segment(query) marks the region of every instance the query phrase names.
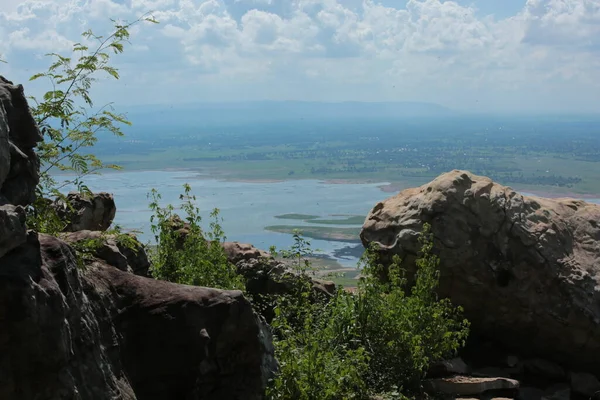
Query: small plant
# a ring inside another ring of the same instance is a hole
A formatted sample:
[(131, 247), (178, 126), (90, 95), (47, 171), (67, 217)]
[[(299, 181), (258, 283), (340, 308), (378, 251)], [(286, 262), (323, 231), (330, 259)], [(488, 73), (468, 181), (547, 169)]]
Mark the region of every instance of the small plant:
[(296, 273), (305, 274), (315, 271), (309, 259), (309, 257), (313, 256), (314, 252), (311, 248), (311, 243), (301, 235), (300, 231), (296, 229), (293, 233), (293, 238), (294, 242), (290, 249), (286, 249), (279, 251), (279, 255), (286, 259), (291, 260), (291, 265)]
[(222, 243), (226, 239), (220, 224), (219, 209), (214, 209), (211, 213), (210, 231), (204, 231), (201, 227), (202, 221), (199, 208), (195, 206), (196, 197), (191, 194), (191, 186), (184, 184), (184, 193), (179, 196), (182, 201), (181, 209), (185, 214), (185, 219), (181, 219), (174, 211), (173, 205), (160, 206), (161, 195), (154, 188), (149, 195), (151, 199), (150, 208), (153, 212), (151, 219), (151, 230), (155, 236), (156, 246), (151, 253), (152, 265), (151, 272), (155, 278), (177, 283), (226, 289), (243, 289), (244, 285), (242, 277), (238, 275), (235, 266), (228, 262)]

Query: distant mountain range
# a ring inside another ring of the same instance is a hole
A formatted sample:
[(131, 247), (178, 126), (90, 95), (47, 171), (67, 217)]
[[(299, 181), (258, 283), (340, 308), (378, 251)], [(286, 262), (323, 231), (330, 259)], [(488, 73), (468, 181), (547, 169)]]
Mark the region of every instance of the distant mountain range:
[(180, 123), (194, 123), (198, 122), (211, 123), (225, 122), (236, 123), (282, 120), (321, 119), (336, 119), (343, 118), (347, 119), (380, 118), (443, 117), (454, 115), (458, 113), (440, 105), (432, 103), (412, 102), (317, 102), (292, 101), (258, 101), (254, 102), (233, 102), (211, 103), (176, 104), (134, 106), (122, 109), (135, 124), (154, 124), (160, 121), (176, 121)]

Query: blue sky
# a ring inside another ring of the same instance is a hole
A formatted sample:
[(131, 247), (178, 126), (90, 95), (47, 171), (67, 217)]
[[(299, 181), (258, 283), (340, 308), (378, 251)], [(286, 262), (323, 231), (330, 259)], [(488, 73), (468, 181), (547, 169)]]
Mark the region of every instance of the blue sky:
[[(364, 0), (0, 0), (0, 54), (9, 64), (0, 64), (0, 73), (14, 81), (26, 83), (28, 76), (47, 67), (50, 61), (42, 55), (51, 51), (68, 54), (73, 43), (80, 40), (80, 33), (90, 27), (97, 33), (107, 33), (109, 17), (132, 20), (150, 9), (161, 24), (139, 24), (132, 32), (131, 45), (113, 62), (122, 75), (119, 82), (101, 78), (93, 93), (99, 102), (115, 101), (117, 105), (159, 103), (174, 104), (195, 101), (265, 100), (368, 101), (428, 101), (460, 110), (512, 112), (600, 112), (600, 0)], [(25, 85), (28, 92), (37, 95), (49, 86), (44, 82)]]

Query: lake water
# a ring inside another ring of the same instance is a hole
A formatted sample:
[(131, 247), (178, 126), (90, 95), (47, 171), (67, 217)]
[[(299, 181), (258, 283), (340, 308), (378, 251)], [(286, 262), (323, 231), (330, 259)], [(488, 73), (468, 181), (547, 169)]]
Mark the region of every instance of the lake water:
[[(87, 185), (94, 192), (103, 191), (114, 193), (117, 209), (115, 223), (127, 229), (134, 229), (143, 232), (139, 237), (144, 242), (151, 241), (149, 201), (147, 195), (153, 187), (162, 194), (162, 205), (172, 204), (177, 207), (180, 203), (179, 194), (183, 192), (183, 183), (190, 184), (207, 227), (210, 211), (218, 207), (223, 221), (222, 225), (228, 240), (249, 243), (266, 250), (273, 245), (280, 249), (288, 248), (293, 242), (291, 235), (266, 231), (265, 227), (271, 225), (310, 225), (300, 220), (276, 219), (276, 215), (291, 213), (309, 214), (326, 217), (336, 214), (366, 215), (376, 203), (392, 195), (384, 192), (378, 187), (388, 182), (365, 184), (332, 184), (317, 180), (294, 180), (271, 183), (251, 183), (226, 181), (211, 179), (192, 171), (137, 171), (107, 173), (86, 178)], [(333, 251), (357, 244), (310, 239), (312, 247), (336, 259), (343, 265), (352, 267), (356, 266), (357, 259), (352, 257), (336, 257)], [(587, 199), (592, 202), (600, 203), (600, 199)], [(64, 177), (56, 176), (59, 180)]]
[[(87, 177), (85, 182), (93, 192), (103, 191), (114, 193), (117, 209), (115, 223), (127, 229), (134, 229), (144, 232), (138, 237), (145, 242), (151, 239), (149, 202), (147, 195), (153, 187), (162, 194), (162, 205), (172, 204), (176, 206), (180, 204), (179, 194), (183, 192), (183, 183), (190, 183), (207, 229), (211, 209), (218, 208), (223, 221), (222, 225), (228, 240), (249, 243), (266, 250), (273, 245), (280, 249), (288, 248), (293, 242), (291, 235), (267, 231), (263, 228), (270, 225), (309, 225), (300, 220), (276, 219), (276, 215), (291, 213), (309, 214), (324, 217), (336, 214), (366, 215), (376, 203), (390, 196), (377, 187), (388, 182), (368, 184), (332, 184), (317, 180), (294, 180), (271, 183), (252, 183), (215, 180), (191, 171), (137, 171), (109, 173)], [(356, 266), (357, 259), (352, 257), (334, 257), (334, 250), (357, 245), (352, 243), (310, 239), (311, 247), (337, 259), (344, 266)], [(55, 176), (59, 180), (65, 177)]]

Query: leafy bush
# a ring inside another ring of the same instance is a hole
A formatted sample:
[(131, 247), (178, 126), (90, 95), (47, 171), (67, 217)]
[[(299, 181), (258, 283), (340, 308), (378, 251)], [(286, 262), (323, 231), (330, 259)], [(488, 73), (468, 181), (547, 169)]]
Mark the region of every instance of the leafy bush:
[(155, 278), (177, 283), (226, 289), (244, 289), (243, 278), (237, 274), (235, 266), (228, 262), (222, 243), (225, 239), (224, 234), (220, 225), (219, 210), (215, 208), (211, 214), (210, 231), (204, 231), (201, 227), (201, 218), (199, 208), (194, 204), (196, 197), (191, 192), (191, 186), (184, 184), (184, 194), (180, 195), (182, 202), (181, 209), (186, 215), (184, 221), (174, 212), (175, 208), (170, 204), (165, 207), (159, 206), (161, 196), (154, 188), (149, 195), (151, 201), (150, 208), (154, 213), (151, 218), (151, 229), (155, 236), (156, 246), (150, 253), (152, 265), (151, 272)]
[[(439, 281), (438, 258), (432, 254), (432, 243), (427, 225), (421, 237), (421, 254), (416, 263), (415, 285), (406, 293), (407, 283), (397, 257), (386, 269), (379, 261), (376, 248), (368, 249), (361, 263), (364, 277), (360, 279), (356, 295), (340, 290), (328, 304), (305, 302), (309, 288), (304, 288), (305, 296), (285, 297), (278, 302), (274, 322), (276, 355), (282, 368), (269, 389), (269, 397), (273, 399), (338, 399), (365, 398), (375, 393), (397, 398), (418, 392), (420, 382), (430, 363), (452, 356), (464, 343), (468, 333), (468, 322), (461, 317), (462, 309), (453, 307), (447, 299), (439, 300), (435, 293)], [(388, 280), (378, 278), (383, 274)]]

